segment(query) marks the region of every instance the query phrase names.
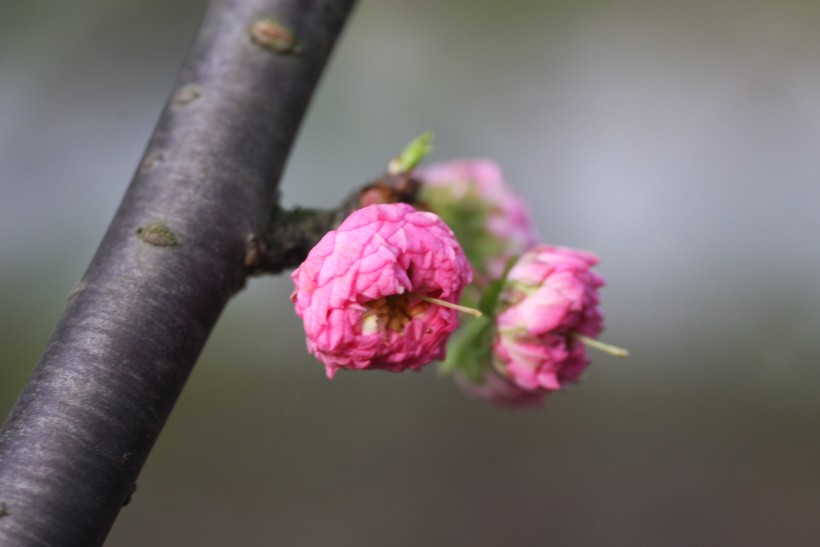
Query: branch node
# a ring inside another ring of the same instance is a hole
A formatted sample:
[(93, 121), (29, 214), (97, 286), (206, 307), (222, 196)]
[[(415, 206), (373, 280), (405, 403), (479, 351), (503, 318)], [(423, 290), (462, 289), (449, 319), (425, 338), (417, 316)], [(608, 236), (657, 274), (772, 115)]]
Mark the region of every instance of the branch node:
[(122, 508), (128, 505), (131, 501), (133, 497), (137, 490), (137, 484), (133, 483), (130, 488), (127, 495), (122, 504)]
[(71, 301), (75, 298), (87, 288), (87, 283), (83, 280), (77, 282), (68, 294), (66, 298), (67, 301)]
[(138, 175), (142, 176), (146, 174), (153, 169), (163, 161), (164, 157), (162, 153), (156, 152), (150, 152), (145, 156), (140, 165), (138, 171)]
[(246, 251), (244, 261), (244, 265), (248, 270), (253, 271), (259, 268), (263, 257), (267, 251), (266, 241), (255, 234), (251, 234), (246, 239)]
[(201, 96), (202, 92), (200, 87), (194, 84), (190, 84), (182, 87), (174, 93), (173, 102), (175, 105), (182, 106), (188, 105), (196, 100)]
[(178, 241), (174, 233), (162, 221), (152, 221), (136, 229), (136, 234), (139, 239), (153, 246), (168, 247), (172, 247), (178, 245)]
[(301, 52), (302, 48), (301, 44), (297, 41), (293, 32), (284, 26), (273, 17), (263, 17), (254, 22), (249, 29), (251, 40), (256, 44), (275, 53), (285, 55), (297, 55)]

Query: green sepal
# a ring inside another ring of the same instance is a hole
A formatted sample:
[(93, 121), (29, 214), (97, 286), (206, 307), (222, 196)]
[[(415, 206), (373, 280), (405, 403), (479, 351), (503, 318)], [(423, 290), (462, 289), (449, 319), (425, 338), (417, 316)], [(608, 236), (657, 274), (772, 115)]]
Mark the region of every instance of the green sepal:
[(388, 173), (391, 175), (397, 175), (409, 173), (433, 150), (432, 144), (433, 132), (426, 132), (415, 139), (405, 147), (401, 154), (392, 160), (388, 166)]
[(472, 318), (457, 332), (453, 336), (448, 347), (447, 359), (441, 364), (439, 371), (443, 374), (448, 374), (458, 371), (474, 384), (479, 384), (483, 382), (486, 367), (490, 366), (494, 327), (493, 318), (485, 315), (479, 318)]
[(477, 308), (486, 316), (494, 317), (496, 312), (498, 301), (507, 279), (509, 272), (517, 261), (519, 257), (512, 257), (507, 262), (501, 278), (494, 280), (487, 285), (483, 292)]
[(487, 265), (490, 260), (504, 252), (504, 241), (490, 233), (487, 227), (487, 220), (491, 213), (494, 205), (488, 202), (480, 196), (475, 188), (470, 187), (465, 195), (455, 198), (447, 186), (423, 185), (420, 192), (420, 201), (425, 204), (427, 209), (437, 214), (454, 232), (472, 267), (487, 276)]

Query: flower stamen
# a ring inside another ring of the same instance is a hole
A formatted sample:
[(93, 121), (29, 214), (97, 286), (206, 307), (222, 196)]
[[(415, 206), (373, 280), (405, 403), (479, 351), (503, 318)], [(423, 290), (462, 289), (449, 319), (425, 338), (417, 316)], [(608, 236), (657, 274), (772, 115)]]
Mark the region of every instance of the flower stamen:
[(591, 338), (579, 333), (572, 333), (573, 337), (579, 340), (586, 345), (590, 347), (613, 356), (621, 358), (625, 358), (629, 356), (629, 351), (624, 348), (602, 342), (596, 339)]
[(460, 305), (440, 299), (427, 296), (415, 293), (409, 293), (413, 296), (421, 301), (456, 310), (473, 316), (477, 318), (481, 317), (483, 315), (479, 310)]
[(422, 313), (430, 306), (426, 302), (419, 303), (409, 309), (409, 294), (396, 294), (370, 301), (364, 304), (367, 309), (363, 315), (361, 321), (363, 334), (372, 334), (386, 329), (401, 333), (407, 324), (416, 316)]

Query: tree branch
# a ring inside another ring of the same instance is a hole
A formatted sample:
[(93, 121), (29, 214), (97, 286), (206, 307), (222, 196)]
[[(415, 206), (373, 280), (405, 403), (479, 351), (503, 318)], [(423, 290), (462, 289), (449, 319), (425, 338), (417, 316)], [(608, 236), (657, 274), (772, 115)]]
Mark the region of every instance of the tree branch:
[(217, 0), (212, 3), (172, 96), (163, 113), (140, 166), (88, 270), (72, 294), (60, 322), (0, 434), (0, 545), (101, 545), (120, 508), (130, 497), (138, 474), (187, 377), (223, 307), (254, 269), (247, 264), (248, 241), (267, 231), (277, 208), (278, 180), (308, 101), (354, 0)]
[(329, 210), (319, 210), (296, 208), (292, 210), (276, 210), (272, 216), (270, 225), (266, 231), (249, 239), (246, 263), (252, 274), (277, 274), (297, 266), (304, 260), (310, 250), (328, 231), (337, 227), (353, 211), (369, 204), (403, 202), (419, 206), (417, 195), (421, 182), (410, 173), (405, 173), (393, 175), (386, 173), (379, 179), (361, 187), (349, 195), (337, 208)]

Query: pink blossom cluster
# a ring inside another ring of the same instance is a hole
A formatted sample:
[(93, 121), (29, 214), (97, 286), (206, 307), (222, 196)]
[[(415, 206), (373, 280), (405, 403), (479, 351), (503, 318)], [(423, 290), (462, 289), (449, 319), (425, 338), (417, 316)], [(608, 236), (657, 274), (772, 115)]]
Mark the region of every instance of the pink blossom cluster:
[(291, 297), (298, 316), (303, 319), (308, 348), (325, 366), (328, 377), (332, 378), (339, 369), (382, 369), (393, 371), (418, 368), (433, 360), (444, 358), (447, 338), (458, 326), (457, 311), (431, 302), (430, 298), (457, 304), (465, 286), (472, 281), (471, 269), (462, 250), (451, 229), (435, 214), (416, 210), (405, 203), (371, 205), (353, 212), (336, 230), (328, 232), (309, 253), (306, 259), (291, 275), (296, 287)]
[[(594, 341), (604, 326), (597, 293), (604, 279), (592, 270), (598, 259), (586, 251), (540, 244), (526, 204), (509, 189), (497, 165), (489, 160), (458, 160), (429, 167), (418, 173), (422, 181), (421, 204), (433, 212), (421, 212), (404, 203), (376, 203), (355, 211), (336, 229), (325, 235), (291, 276), (296, 287), (291, 297), (304, 324), (308, 348), (324, 365), (331, 379), (339, 369), (382, 369), (392, 371), (415, 369), (444, 356), (447, 339), (459, 325), (456, 309), (465, 287), (473, 281), (472, 265), (479, 278), (464, 298), (486, 314), (460, 332), (445, 368), (455, 371), (458, 384), (471, 396), (510, 407), (540, 405), (548, 394), (578, 379), (589, 363), (584, 344), (607, 345)], [(362, 195), (362, 203), (382, 200), (380, 187)]]

